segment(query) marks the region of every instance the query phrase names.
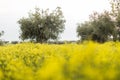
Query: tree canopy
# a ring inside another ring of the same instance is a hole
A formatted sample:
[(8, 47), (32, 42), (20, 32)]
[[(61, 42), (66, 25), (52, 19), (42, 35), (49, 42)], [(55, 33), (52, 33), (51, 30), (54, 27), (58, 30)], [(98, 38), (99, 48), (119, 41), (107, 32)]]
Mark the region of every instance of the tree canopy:
[(59, 34), (63, 32), (64, 31), (65, 21), (63, 14), (60, 7), (57, 7), (56, 9), (50, 12), (49, 9), (43, 10), (38, 9), (40, 8), (35, 8), (35, 12), (33, 13), (31, 13), (30, 11), (29, 16), (28, 18), (24, 18), (24, 17), (19, 20), (18, 22), (20, 25), (21, 32), (20, 34), (21, 36), (19, 37), (23, 40), (27, 39), (34, 40), (37, 42), (38, 42), (42, 43), (47, 41), (50, 40), (55, 40), (59, 38)]
[(77, 32), (78, 36), (81, 36), (81, 39), (84, 40), (93, 40), (99, 42), (103, 42), (108, 41), (111, 37), (113, 41), (118, 41), (116, 40), (120, 41), (120, 0), (109, 0), (111, 5), (111, 11), (107, 12), (109, 11), (106, 11), (102, 13), (98, 13), (96, 12), (91, 15), (90, 14), (90, 18), (88, 22), (87, 23), (85, 22), (77, 26)]
[(4, 33), (4, 31), (1, 31), (0, 34), (0, 38)]
[(78, 36), (81, 36), (82, 41), (83, 39), (86, 40), (93, 40), (99, 42), (104, 42), (108, 40), (109, 38), (109, 37), (113, 36), (114, 32), (115, 31), (113, 31), (115, 27), (114, 28), (114, 23), (111, 18), (109, 14), (109, 12), (105, 11), (105, 12), (100, 14), (96, 12), (91, 15), (90, 16), (90, 22), (89, 20), (86, 24), (86, 22), (81, 24), (82, 25), (78, 25), (77, 32)]

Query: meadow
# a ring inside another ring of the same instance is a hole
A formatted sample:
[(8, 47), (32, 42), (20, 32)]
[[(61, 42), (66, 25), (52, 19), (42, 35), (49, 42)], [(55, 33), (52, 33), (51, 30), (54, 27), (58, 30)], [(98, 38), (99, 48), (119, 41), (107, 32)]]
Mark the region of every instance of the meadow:
[(59, 45), (55, 44), (49, 44), (29, 43), (23, 43), (17, 44), (11, 45), (13, 44), (2, 46), (0, 46), (0, 80), (120, 80), (120, 42), (107, 42), (103, 44), (98, 43), (89, 41), (91, 42), (84, 42), (81, 44), (63, 44)]

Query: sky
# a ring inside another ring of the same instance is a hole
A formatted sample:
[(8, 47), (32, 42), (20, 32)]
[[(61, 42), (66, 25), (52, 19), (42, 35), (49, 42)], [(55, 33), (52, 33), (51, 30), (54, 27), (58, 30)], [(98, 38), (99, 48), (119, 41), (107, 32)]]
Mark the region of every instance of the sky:
[(23, 17), (27, 17), (29, 11), (34, 11), (35, 6), (36, 7), (39, 7), (41, 9), (45, 9), (49, 8), (51, 10), (55, 10), (57, 6), (61, 7), (62, 9), (63, 14), (66, 20), (65, 26), (65, 30), (64, 31), (60, 36), (60, 40), (78, 40), (76, 32), (77, 24), (77, 23), (81, 23), (87, 20), (89, 20), (89, 15), (96, 11), (99, 12), (103, 12), (105, 10), (110, 10), (110, 7), (109, 0), (0, 0), (0, 31), (4, 30), (3, 31), (5, 32), (1, 39), (7, 41), (20, 41), (19, 37), (20, 35), (20, 31), (19, 24), (16, 22)]

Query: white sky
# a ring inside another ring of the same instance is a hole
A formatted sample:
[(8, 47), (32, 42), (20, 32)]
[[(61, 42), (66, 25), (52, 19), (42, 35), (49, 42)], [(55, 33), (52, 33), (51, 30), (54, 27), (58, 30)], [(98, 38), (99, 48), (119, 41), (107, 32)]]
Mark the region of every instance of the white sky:
[(39, 7), (41, 9), (45, 9), (50, 8), (48, 9), (53, 10), (58, 6), (60, 6), (62, 9), (64, 16), (66, 20), (65, 30), (63, 34), (61, 36), (61, 40), (74, 40), (78, 39), (76, 35), (76, 29), (77, 25), (75, 24), (83, 22), (86, 20), (88, 20), (90, 14), (94, 12), (92, 11), (103, 12), (105, 10), (110, 10), (110, 7), (109, 0), (0, 0), (0, 31), (3, 30), (5, 31), (5, 33), (2, 38), (4, 40), (8, 41), (12, 41), (19, 40), (19, 33), (20, 31), (19, 26), (17, 22), (20, 18), (27, 16), (29, 11), (31, 10), (33, 11), (35, 7)]

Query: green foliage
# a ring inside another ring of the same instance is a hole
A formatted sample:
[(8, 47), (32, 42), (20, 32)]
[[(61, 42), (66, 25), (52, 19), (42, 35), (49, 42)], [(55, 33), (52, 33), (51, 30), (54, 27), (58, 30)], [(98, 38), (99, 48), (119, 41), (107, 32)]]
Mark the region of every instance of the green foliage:
[(120, 0), (110, 0), (111, 8), (112, 9), (111, 11), (112, 13), (111, 12), (112, 16), (117, 17), (120, 13)]
[(77, 31), (78, 35), (77, 33), (78, 37), (81, 36), (81, 40), (83, 41), (84, 40), (90, 40), (92, 36), (91, 35), (93, 32), (93, 27), (92, 27), (90, 22), (84, 22), (86, 23), (79, 24), (77, 28)]
[(4, 31), (1, 31), (0, 34), (0, 38), (4, 33)]
[(115, 34), (115, 40), (119, 40), (120, 42), (120, 0), (110, 0), (112, 11), (111, 13), (113, 18), (114, 18), (116, 28), (115, 31), (114, 36)]
[(18, 44), (20, 42), (16, 41), (12, 41), (11, 44)]
[[(1, 38), (0, 40), (0, 45), (3, 45), (4, 43)], [(1, 31), (0, 34), (0, 38), (4, 33), (4, 31)]]
[(83, 23), (80, 25), (79, 24), (77, 30), (78, 36), (81, 36), (81, 39), (84, 40), (93, 40), (99, 42), (104, 42), (108, 40), (110, 36), (113, 36), (114, 30), (115, 26), (114, 28), (114, 23), (111, 18), (109, 14), (109, 12), (105, 11), (105, 12), (100, 14), (96, 12), (94, 14), (90, 15), (90, 21)]
[(114, 28), (114, 23), (111, 18), (109, 12), (105, 11), (104, 13), (99, 14), (97, 13), (92, 16), (95, 16), (90, 18), (92, 18), (92, 22), (91, 23), (94, 28), (93, 36), (93, 40), (95, 40), (99, 42), (103, 42), (107, 41), (109, 37), (113, 35), (114, 30), (115, 26)]
[(120, 0), (109, 0), (111, 5), (111, 10), (110, 12), (106, 11), (100, 14), (99, 13), (95, 13), (91, 15), (90, 14), (90, 19), (87, 24), (85, 21), (85, 23), (81, 23), (83, 24), (79, 26), (78, 24), (77, 32), (78, 36), (81, 36), (81, 39), (84, 40), (91, 40), (91, 39), (98, 42), (103, 42), (107, 41), (112, 37), (114, 38), (111, 40), (115, 41), (119, 40), (120, 42)]
[(43, 10), (38, 9), (40, 8), (35, 8), (35, 13), (29, 13), (29, 17), (27, 18), (23, 18), (18, 21), (19, 25), (20, 23), (21, 34), (20, 38), (23, 40), (28, 39), (32, 40), (36, 40), (36, 42), (41, 42), (41, 43), (45, 42), (49, 40), (54, 40), (58, 39), (59, 34), (63, 32), (64, 30), (64, 24), (65, 22), (64, 17), (63, 15), (60, 7), (57, 7), (54, 11), (50, 12), (49, 13), (49, 9)]

